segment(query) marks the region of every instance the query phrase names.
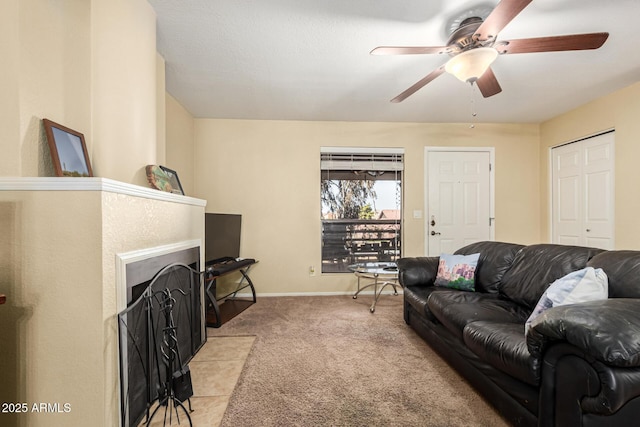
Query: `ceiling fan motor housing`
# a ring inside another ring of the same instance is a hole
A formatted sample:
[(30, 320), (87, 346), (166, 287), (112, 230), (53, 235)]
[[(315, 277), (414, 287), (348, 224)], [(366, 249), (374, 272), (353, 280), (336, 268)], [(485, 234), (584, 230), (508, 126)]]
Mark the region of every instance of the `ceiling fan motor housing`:
[(484, 21), (479, 17), (470, 17), (463, 20), (457, 30), (452, 33), (447, 42), (447, 46), (451, 49), (448, 53), (454, 55), (461, 52), (478, 47), (489, 47), (493, 44), (494, 38), (484, 41), (479, 40), (475, 35), (477, 30)]

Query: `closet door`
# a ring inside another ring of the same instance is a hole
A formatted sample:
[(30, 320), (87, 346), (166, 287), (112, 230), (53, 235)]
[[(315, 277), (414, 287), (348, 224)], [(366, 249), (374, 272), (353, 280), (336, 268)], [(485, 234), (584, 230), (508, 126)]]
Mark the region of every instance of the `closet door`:
[(614, 249), (614, 133), (610, 132), (587, 139), (565, 145), (552, 149), (552, 239), (553, 243), (587, 246), (608, 249)]

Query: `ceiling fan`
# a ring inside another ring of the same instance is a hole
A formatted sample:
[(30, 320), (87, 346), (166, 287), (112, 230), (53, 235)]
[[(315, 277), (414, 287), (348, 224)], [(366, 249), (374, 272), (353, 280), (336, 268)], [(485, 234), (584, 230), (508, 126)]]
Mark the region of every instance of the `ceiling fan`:
[(604, 32), (497, 41), (497, 34), (533, 0), (501, 0), (485, 19), (474, 16), (464, 19), (450, 37), (446, 46), (422, 47), (381, 46), (374, 49), (369, 53), (377, 55), (436, 54), (447, 54), (453, 57), (446, 63), (439, 67), (390, 101), (396, 103), (402, 101), (447, 71), (466, 82), (475, 83), (485, 98), (498, 94), (503, 91), (490, 67), (491, 63), (500, 55), (509, 54), (597, 49), (603, 45), (610, 34)]

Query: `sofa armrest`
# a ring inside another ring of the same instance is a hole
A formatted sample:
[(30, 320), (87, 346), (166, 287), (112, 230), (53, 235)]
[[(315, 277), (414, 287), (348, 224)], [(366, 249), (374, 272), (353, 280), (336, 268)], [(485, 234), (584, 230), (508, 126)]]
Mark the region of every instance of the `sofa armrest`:
[(601, 301), (595, 301), (556, 307), (549, 309), (536, 318), (532, 323), (527, 338), (528, 349), (532, 356), (541, 357), (549, 346), (557, 342), (568, 342), (594, 358), (610, 366), (623, 367), (640, 367), (640, 304), (640, 299), (622, 298), (614, 298)]
[(408, 257), (406, 258), (402, 258), (397, 261), (399, 282), (403, 286), (432, 286), (436, 277), (439, 263), (439, 257)]

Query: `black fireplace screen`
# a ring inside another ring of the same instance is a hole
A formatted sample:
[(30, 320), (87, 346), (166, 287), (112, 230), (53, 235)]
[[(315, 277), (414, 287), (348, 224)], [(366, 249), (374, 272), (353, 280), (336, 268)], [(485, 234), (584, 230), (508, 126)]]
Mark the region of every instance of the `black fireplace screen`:
[(206, 340), (202, 325), (201, 284), (201, 273), (183, 263), (174, 263), (165, 267), (157, 273), (139, 297), (118, 315), (120, 359), (121, 401), (121, 417), (123, 426), (138, 425), (154, 402), (158, 399), (162, 384), (167, 380), (165, 371), (162, 366), (160, 347), (166, 322), (160, 306), (163, 291), (169, 290), (175, 301), (173, 312), (173, 321), (177, 329), (178, 349), (183, 366), (187, 364)]

